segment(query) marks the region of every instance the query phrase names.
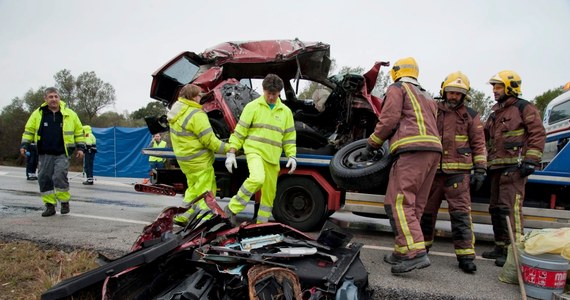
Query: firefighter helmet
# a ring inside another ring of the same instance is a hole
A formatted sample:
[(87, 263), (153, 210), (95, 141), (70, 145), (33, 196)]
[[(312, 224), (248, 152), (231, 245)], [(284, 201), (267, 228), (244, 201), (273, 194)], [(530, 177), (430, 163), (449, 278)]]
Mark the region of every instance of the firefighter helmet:
[(406, 57), (408, 58), (403, 58), (396, 61), (391, 71), (391, 79), (395, 82), (402, 77), (411, 77), (417, 80), (419, 73), (419, 68), (414, 58), (410, 57)]
[(465, 95), (469, 92), (470, 88), (470, 82), (467, 76), (459, 71), (449, 74), (441, 84), (440, 94), (443, 98), (445, 92), (453, 91), (461, 93)]
[(513, 71), (509, 70), (505, 70), (496, 74), (490, 78), (489, 83), (492, 84), (500, 83), (504, 84), (505, 88), (505, 95), (517, 97), (521, 95), (521, 88), (522, 82), (521, 78), (518, 74)]

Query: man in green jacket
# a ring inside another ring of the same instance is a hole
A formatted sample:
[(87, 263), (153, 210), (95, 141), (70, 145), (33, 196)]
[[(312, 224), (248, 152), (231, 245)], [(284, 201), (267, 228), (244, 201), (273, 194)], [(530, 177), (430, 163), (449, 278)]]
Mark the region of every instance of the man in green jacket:
[(289, 175), (296, 170), (296, 134), (292, 112), (279, 98), (279, 94), (284, 85), (282, 79), (274, 74), (268, 74), (262, 82), (263, 95), (245, 106), (238, 123), (230, 139), (230, 147), (225, 164), (231, 174), (233, 169), (238, 167), (235, 157), (235, 152), (243, 147), (250, 175), (244, 182), (234, 197), (233, 196), (225, 210), (232, 224), (236, 225), (235, 215), (245, 209), (247, 203), (256, 192), (261, 190), (261, 201), (257, 216), (257, 223), (268, 222), (272, 212), (273, 204), (276, 193), (277, 179), (280, 169), (280, 158), (283, 151), (288, 159), (286, 167), (290, 168)]
[(77, 148), (76, 158), (82, 159), (84, 155), (85, 141), (81, 122), (76, 113), (66, 106), (66, 102), (61, 101), (57, 88), (49, 87), (44, 91), (44, 103), (37, 109), (33, 111), (26, 124), (22, 139), (20, 152), (23, 156), (32, 142), (37, 144), (40, 164), (38, 179), (40, 190), (46, 209), (41, 216), (47, 217), (56, 214), (55, 208), (58, 200), (61, 204), (61, 214), (66, 214), (70, 212), (69, 202), (71, 197), (68, 178), (69, 158)]

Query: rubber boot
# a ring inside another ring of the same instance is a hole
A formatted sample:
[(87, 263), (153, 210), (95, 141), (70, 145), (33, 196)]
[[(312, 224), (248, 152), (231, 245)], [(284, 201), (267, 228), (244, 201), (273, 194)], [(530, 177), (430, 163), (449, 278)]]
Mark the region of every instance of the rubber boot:
[(458, 258), (459, 264), (459, 268), (463, 270), (466, 273), (474, 273), (477, 269), (476, 265), (474, 263), (474, 258), (468, 257), (470, 258)]
[(173, 218), (173, 223), (181, 227), (186, 227), (186, 224), (187, 226), (189, 219), (182, 215), (178, 215)]
[(426, 253), (422, 253), (411, 259), (404, 259), (396, 265), (392, 265), (391, 269), (391, 273), (396, 274), (404, 273), (409, 272), (415, 269), (422, 269), (430, 266), (431, 263)]
[(70, 207), (69, 202), (61, 202), (61, 211), (60, 209), (61, 214), (66, 214), (70, 212)]
[(42, 213), (42, 217), (48, 217), (56, 214), (55, 206), (52, 204), (45, 204), (46, 208), (44, 212)]

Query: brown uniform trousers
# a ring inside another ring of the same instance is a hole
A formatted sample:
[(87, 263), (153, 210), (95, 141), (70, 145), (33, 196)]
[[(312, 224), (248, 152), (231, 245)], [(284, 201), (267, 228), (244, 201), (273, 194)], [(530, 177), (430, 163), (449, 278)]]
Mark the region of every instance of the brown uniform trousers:
[(443, 199), (447, 200), (451, 223), (452, 231), (452, 236), (456, 257), (475, 258), (474, 239), (472, 228), (472, 222), (470, 213), (471, 209), (470, 186), (470, 174), (449, 174), (437, 173), (432, 185), (429, 198), (421, 221), (421, 225), (426, 243), (426, 247), (430, 248), (434, 240), (435, 232), (435, 225), (439, 209)]
[(522, 209), (525, 195), (525, 186), (529, 177), (522, 177), (520, 171), (515, 167), (505, 169), (489, 170), (489, 174), (491, 182), (491, 190), (489, 210), (492, 220), (495, 243), (500, 246), (509, 245), (510, 241), (507, 229), (506, 218), (508, 215), (513, 229), (515, 232), (515, 238), (517, 242), (524, 233), (524, 226)]
[(413, 258), (419, 254), (426, 252), (423, 234), (420, 225), (420, 220), (423, 213), (441, 154), (439, 152), (425, 151), (412, 151), (399, 154), (390, 171), (390, 178), (385, 199), (387, 214), (394, 216), (391, 220), (394, 232), (396, 236), (394, 252), (407, 258)]

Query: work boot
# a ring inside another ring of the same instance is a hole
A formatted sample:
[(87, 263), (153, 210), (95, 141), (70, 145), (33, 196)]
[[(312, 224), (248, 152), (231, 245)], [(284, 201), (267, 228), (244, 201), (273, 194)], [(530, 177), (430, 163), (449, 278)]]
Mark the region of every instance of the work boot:
[(426, 253), (422, 253), (411, 259), (404, 259), (397, 264), (391, 267), (391, 273), (396, 274), (404, 273), (409, 272), (415, 269), (421, 269), (430, 266), (430, 261)]
[(484, 258), (491, 259), (496, 259), (500, 257), (505, 255), (505, 247), (496, 245), (493, 250), (489, 251), (486, 251), (482, 253), (482, 257)]
[(66, 214), (70, 212), (70, 209), (69, 202), (61, 202), (61, 211), (60, 209), (61, 214)]
[(236, 227), (239, 225), (236, 219), (236, 215), (237, 214), (233, 213), (230, 209), (228, 204), (224, 209), (224, 213), (225, 213), (232, 226)]
[(188, 219), (181, 215), (178, 215), (174, 217), (173, 222), (174, 224), (179, 226), (182, 227), (186, 227), (186, 226), (188, 223)]
[(496, 257), (495, 264), (495, 265), (499, 267), (503, 267), (506, 261), (507, 257), (506, 255), (502, 256), (501, 256), (497, 258)]
[(384, 257), (384, 261), (392, 265), (396, 265), (402, 261), (403, 259), (403, 258), (399, 256), (394, 254), (395, 253), (391, 253), (389, 254), (385, 254)]
[(42, 217), (48, 217), (56, 214), (55, 206), (52, 204), (45, 204), (46, 208), (44, 212), (42, 213)]
[(476, 265), (474, 263), (474, 259), (472, 258), (460, 258), (458, 259), (459, 263), (459, 268), (463, 270), (466, 273), (474, 273), (477, 269)]

